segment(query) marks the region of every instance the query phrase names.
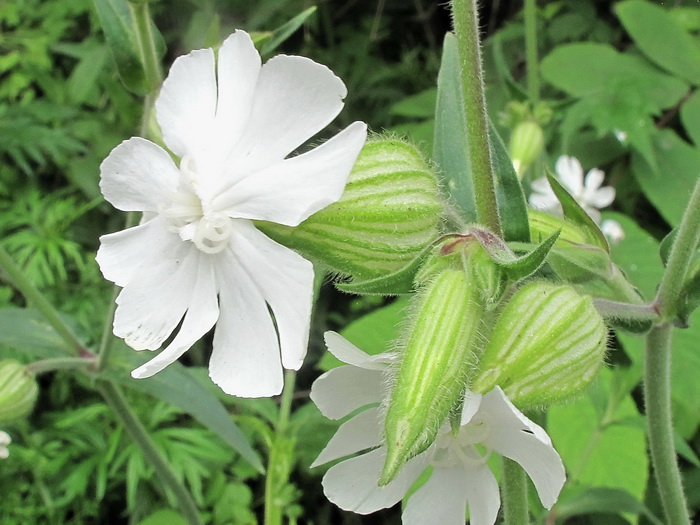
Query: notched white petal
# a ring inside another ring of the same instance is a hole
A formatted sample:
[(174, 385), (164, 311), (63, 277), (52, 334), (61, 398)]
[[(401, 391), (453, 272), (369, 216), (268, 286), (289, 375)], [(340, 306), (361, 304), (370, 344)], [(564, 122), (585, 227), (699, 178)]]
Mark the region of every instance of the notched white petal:
[(384, 379), (382, 371), (376, 370), (367, 370), (348, 365), (335, 368), (325, 373), (313, 382), (311, 393), (311, 398), (325, 417), (332, 419), (339, 419), (349, 414), (360, 407), (381, 402), (384, 391)]
[(369, 408), (341, 425), (324, 449), (312, 464), (311, 468), (324, 464), (330, 461), (348, 456), (364, 450), (376, 447), (381, 444), (383, 423), (379, 408)]
[(338, 333), (331, 331), (327, 331), (324, 335), (324, 340), (329, 351), (337, 358), (344, 363), (369, 370), (385, 370), (390, 363), (394, 362), (396, 358), (395, 354), (385, 353), (371, 356), (360, 349)]

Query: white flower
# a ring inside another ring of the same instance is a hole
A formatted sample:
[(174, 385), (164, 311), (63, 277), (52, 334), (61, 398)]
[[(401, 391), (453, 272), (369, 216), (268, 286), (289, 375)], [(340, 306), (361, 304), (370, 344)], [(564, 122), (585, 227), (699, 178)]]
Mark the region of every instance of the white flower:
[(386, 448), (383, 444), (383, 415), (380, 406), (383, 396), (383, 373), (394, 357), (388, 353), (370, 357), (335, 333), (326, 332), (326, 344), (335, 356), (351, 365), (333, 369), (318, 378), (312, 387), (311, 397), (325, 416), (334, 419), (343, 417), (363, 406), (370, 406), (343, 423), (312, 466), (364, 452), (330, 467), (323, 480), (324, 491), (328, 499), (343, 509), (364, 515), (398, 503), (429, 466), (432, 472), (426, 482), (412, 494), (405, 506), (401, 521), (407, 525), (438, 523), (446, 525), (462, 525), (469, 505), (472, 525), (491, 525), (495, 522), (500, 504), (498, 484), (487, 463), (490, 453), (495, 451), (518, 462), (532, 479), (544, 506), (551, 509), (565, 481), (564, 467), (546, 432), (516, 409), (498, 387), (484, 395), (468, 393), (464, 405), (459, 433), (455, 436), (446, 424), (435, 443), (427, 450), (410, 460), (390, 483), (381, 487), (377, 484), (386, 457)]
[[(604, 173), (598, 169), (591, 169), (584, 178), (582, 166), (576, 158), (567, 156), (560, 156), (557, 161), (555, 167), (557, 178), (582, 207), (596, 222), (600, 222), (600, 214), (598, 210), (611, 204), (615, 197), (615, 189), (609, 186), (601, 187), (604, 179)], [(533, 192), (529, 198), (530, 204), (536, 208), (548, 211), (561, 212), (560, 205), (546, 178), (542, 177), (533, 181), (531, 185)]]
[(113, 332), (136, 350), (157, 350), (181, 322), (177, 335), (155, 358), (131, 373), (136, 378), (150, 377), (180, 357), (216, 324), (209, 376), (227, 393), (247, 397), (271, 396), (281, 392), (283, 380), (282, 368), (299, 369), (306, 351), (312, 296), (313, 269), (310, 262), (256, 230), (254, 219), (295, 226), (315, 212), (340, 199), (350, 171), (366, 137), (366, 125), (357, 121), (328, 141), (305, 154), (286, 157), (330, 123), (342, 108), (347, 88), (328, 68), (302, 57), (280, 55), (263, 64), (248, 34), (239, 30), (224, 41), (216, 58), (213, 49), (197, 50), (176, 59), (154, 106), (165, 144), (179, 159), (179, 167), (165, 150), (143, 138), (130, 138), (115, 148), (101, 165), (101, 189), (107, 200), (120, 210), (144, 212), (144, 221), (136, 227), (102, 237), (97, 259), (104, 276), (124, 288), (118, 296)]
[(621, 225), (616, 221), (611, 219), (606, 219), (601, 221), (600, 227), (601, 231), (612, 245), (616, 245), (625, 238), (625, 234), (623, 229)]
[(5, 459), (9, 457), (9, 449), (7, 448), (11, 443), (11, 438), (7, 432), (0, 430), (0, 459)]

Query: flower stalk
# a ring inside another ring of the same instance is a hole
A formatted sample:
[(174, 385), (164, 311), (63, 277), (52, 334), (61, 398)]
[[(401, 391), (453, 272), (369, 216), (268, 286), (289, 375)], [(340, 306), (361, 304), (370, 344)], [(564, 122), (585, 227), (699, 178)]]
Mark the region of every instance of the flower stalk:
[(99, 390), (105, 400), (133, 440), (142, 451), (149, 464), (153, 467), (156, 474), (164, 485), (172, 491), (183, 515), (190, 525), (203, 525), (196, 505), (188, 491), (177, 477), (168, 463), (156, 447), (147, 430), (130, 407), (122, 392), (117, 385), (110, 381), (104, 381), (99, 384)]
[(452, 5), (453, 24), (458, 44), (460, 63), (460, 75), (466, 120), (467, 152), (471, 167), (477, 218), (478, 222), (484, 225), (497, 235), (502, 235), (495, 190), (494, 173), (488, 131), (489, 127), (486, 106), (479, 34), (477, 4), (476, 0), (453, 0)]
[(526, 475), (522, 467), (516, 462), (508, 458), (504, 457), (502, 462), (503, 476), (501, 486), (503, 499), (504, 525), (528, 525), (530, 522), (528, 508), (528, 491)]

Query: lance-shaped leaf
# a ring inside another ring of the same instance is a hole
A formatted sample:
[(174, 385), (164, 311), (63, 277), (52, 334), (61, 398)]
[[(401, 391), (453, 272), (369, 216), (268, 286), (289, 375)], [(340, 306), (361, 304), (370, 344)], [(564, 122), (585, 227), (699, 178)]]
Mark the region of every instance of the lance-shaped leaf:
[[(442, 61), (438, 78), (438, 91), (435, 115), (434, 152), (434, 160), (441, 169), (443, 189), (449, 194), (462, 218), (468, 223), (476, 223), (476, 216), (471, 164), (468, 154), (469, 143), (466, 134), (466, 120), (459, 76), (459, 64), (457, 44), (453, 34), (447, 33), (444, 40)], [(505, 238), (510, 241), (529, 242), (529, 232), (525, 200), (520, 185), (504, 144), (491, 124), (488, 131), (490, 137), (492, 161), (494, 166), (496, 195)]]
[(609, 253), (610, 249), (607, 240), (595, 222), (561, 184), (549, 171), (546, 175), (551, 187), (562, 207), (564, 216), (581, 227), (585, 232), (589, 242), (593, 245), (598, 247)]

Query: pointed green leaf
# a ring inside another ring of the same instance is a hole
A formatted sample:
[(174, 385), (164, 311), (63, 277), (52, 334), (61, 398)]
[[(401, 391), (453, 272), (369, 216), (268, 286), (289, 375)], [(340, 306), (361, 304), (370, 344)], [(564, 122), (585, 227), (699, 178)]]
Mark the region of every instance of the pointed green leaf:
[(408, 294), (414, 290), (414, 277), (433, 248), (430, 244), (423, 252), (406, 266), (399, 271), (373, 279), (362, 281), (356, 281), (336, 283), (336, 287), (343, 292), (361, 295), (383, 295), (390, 296)]
[[(64, 341), (45, 320), (42, 314), (35, 310), (18, 308), (0, 309), (0, 345), (16, 349), (36, 358), (48, 358), (70, 356), (74, 356), (74, 351), (66, 346)], [(70, 323), (70, 319), (65, 320)]]
[(260, 53), (261, 55), (266, 56), (270, 55), (278, 46), (286, 40), (297, 30), (301, 27), (304, 22), (316, 12), (317, 6), (311, 6), (292, 18), (284, 24), (273, 31), (261, 46)]
[(535, 272), (543, 264), (559, 236), (560, 232), (557, 231), (533, 249), (521, 256), (507, 260), (500, 256), (492, 257), (493, 261), (502, 269), (510, 279), (517, 281), (521, 280)]
[(105, 372), (106, 376), (125, 386), (145, 393), (178, 407), (189, 414), (224, 440), (256, 469), (261, 472), (264, 470), (260, 459), (218, 398), (199, 381), (186, 367), (176, 362), (149, 379), (133, 379), (129, 373), (152, 357), (149, 353), (136, 352), (129, 348), (120, 340), (113, 341), (115, 347), (110, 355), (110, 366)]
[(557, 178), (548, 172), (546, 175), (552, 189), (562, 206), (564, 216), (582, 228), (586, 234), (590, 243), (608, 252), (610, 249), (607, 241), (600, 229), (594, 221), (560, 183)]
[[(434, 144), (433, 149), (434, 160), (441, 169), (443, 188), (452, 199), (459, 213), (467, 223), (473, 223), (477, 221), (470, 161), (467, 153), (466, 120), (459, 76), (459, 64), (457, 44), (453, 34), (447, 33), (444, 40), (443, 53), (439, 75), (435, 120)], [(504, 229), (504, 235), (507, 240), (529, 242), (529, 232), (525, 201), (523, 193), (504, 144), (491, 123), (488, 130), (491, 141), (492, 157), (496, 179), (495, 183), (499, 212)]]

